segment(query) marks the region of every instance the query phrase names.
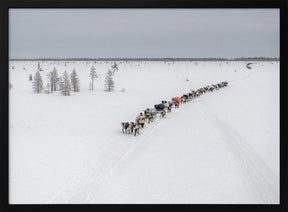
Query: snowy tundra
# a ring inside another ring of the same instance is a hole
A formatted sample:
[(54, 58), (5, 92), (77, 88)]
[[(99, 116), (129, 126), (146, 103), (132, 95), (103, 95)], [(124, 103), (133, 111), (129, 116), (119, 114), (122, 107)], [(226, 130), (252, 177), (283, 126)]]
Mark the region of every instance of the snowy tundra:
[[(193, 61), (186, 62), (142, 61), (116, 61), (119, 67), (113, 78), (116, 90), (110, 92), (104, 91), (105, 74), (115, 61), (10, 61), (9, 80), (13, 87), (9, 91), (9, 199), (11, 204), (68, 204), (127, 203), (224, 204), (279, 204), (279, 61), (252, 61), (251, 70), (246, 67), (248, 61)], [(172, 97), (180, 96), (195, 89), (227, 80), (228, 86), (205, 94), (177, 108), (172, 108), (172, 112), (167, 114), (166, 118), (158, 118), (151, 123), (147, 123), (137, 136), (122, 133), (121, 122), (128, 121), (135, 121), (136, 116), (146, 108), (150, 108), (164, 100), (170, 101)], [(80, 81), (80, 92), (71, 92), (69, 96), (64, 96), (58, 91), (48, 94), (44, 92), (34, 94), (29, 76), (34, 76), (38, 68), (38, 63), (43, 71), (40, 71), (45, 87), (47, 83), (47, 74), (55, 67), (60, 77), (65, 70), (70, 74), (75, 67)], [(96, 72), (99, 76), (95, 82), (93, 91), (89, 89), (89, 74), (92, 66), (96, 67)]]

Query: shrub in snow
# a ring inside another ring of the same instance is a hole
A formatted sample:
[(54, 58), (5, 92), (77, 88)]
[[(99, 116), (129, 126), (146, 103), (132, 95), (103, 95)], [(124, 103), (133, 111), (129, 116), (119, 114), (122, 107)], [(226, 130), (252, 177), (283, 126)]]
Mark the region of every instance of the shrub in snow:
[(30, 74), (29, 77), (29, 81), (32, 81), (33, 79), (32, 74)]
[(108, 91), (113, 91), (114, 89), (114, 83), (112, 75), (114, 74), (112, 72), (109, 68), (105, 78), (105, 89), (103, 90)]
[(42, 78), (39, 72), (40, 71), (37, 71), (34, 77), (34, 80), (32, 84), (34, 92), (39, 93), (43, 90), (43, 83)]
[(126, 92), (126, 90), (127, 89), (123, 88), (122, 87), (121, 92)]

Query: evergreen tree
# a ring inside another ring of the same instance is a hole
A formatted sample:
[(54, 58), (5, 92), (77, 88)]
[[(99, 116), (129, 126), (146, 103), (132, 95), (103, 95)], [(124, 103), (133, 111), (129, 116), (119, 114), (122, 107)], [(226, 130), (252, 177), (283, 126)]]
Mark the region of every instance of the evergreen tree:
[(93, 66), (91, 67), (90, 76), (90, 89), (93, 90), (94, 90), (94, 80), (98, 78), (98, 76), (96, 72), (96, 68)]
[(51, 92), (56, 91), (59, 86), (59, 78), (56, 68), (54, 67), (53, 71), (48, 73), (48, 79), (50, 84)]
[(62, 77), (60, 79), (60, 87), (61, 93), (65, 96), (70, 95), (71, 86), (69, 76), (66, 70), (64, 71), (66, 72), (64, 72)]
[(74, 68), (71, 74), (71, 80), (72, 90), (75, 92), (79, 92), (80, 90), (80, 84), (78, 76), (76, 72), (75, 68)]
[(34, 77), (33, 86), (33, 88), (34, 92), (39, 93), (43, 90), (43, 83), (42, 78), (39, 72), (40, 71), (37, 71)]
[(50, 89), (51, 87), (50, 83), (47, 83), (46, 86), (47, 90), (45, 92), (49, 94), (50, 93)]
[(33, 79), (32, 74), (30, 74), (29, 77), (29, 81), (32, 81)]
[(103, 90), (108, 91), (113, 91), (114, 89), (114, 83), (112, 75), (114, 74), (112, 72), (109, 68), (105, 78), (105, 89)]
[(114, 62), (115, 63), (111, 66), (113, 73), (114, 76), (115, 72), (119, 70), (118, 66), (116, 62)]

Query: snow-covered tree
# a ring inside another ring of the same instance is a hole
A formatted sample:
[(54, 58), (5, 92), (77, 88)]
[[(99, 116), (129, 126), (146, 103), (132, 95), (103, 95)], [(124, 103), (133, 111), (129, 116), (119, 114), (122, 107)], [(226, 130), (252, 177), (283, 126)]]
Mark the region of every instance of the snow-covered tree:
[(29, 81), (32, 81), (33, 79), (32, 74), (30, 74), (29, 77)]
[(34, 92), (39, 93), (43, 90), (43, 83), (42, 78), (39, 72), (40, 71), (37, 71), (34, 77), (34, 80), (32, 84)]
[(99, 78), (98, 77), (97, 72), (96, 74), (96, 69), (93, 65), (91, 68), (90, 75), (90, 89), (93, 90), (94, 88), (94, 83), (95, 79)]
[(59, 86), (59, 78), (56, 68), (54, 67), (53, 71), (49, 72), (48, 75), (48, 79), (50, 84), (51, 92), (56, 91)]
[(112, 75), (114, 74), (112, 72), (109, 68), (105, 78), (105, 89), (103, 90), (108, 91), (113, 91), (114, 89), (114, 83)]
[(49, 82), (46, 84), (46, 88), (47, 90), (44, 91), (49, 94), (50, 92), (50, 90), (51, 86)]
[(64, 72), (62, 77), (60, 79), (60, 87), (61, 93), (65, 96), (70, 95), (71, 86), (69, 76), (66, 70), (64, 71), (66, 72)]
[(113, 75), (114, 75), (116, 71), (120, 70), (119, 69), (118, 66), (116, 62), (114, 62), (114, 63), (111, 67), (111, 68), (113, 72), (112, 71)]
[(71, 74), (71, 80), (72, 90), (75, 92), (79, 92), (80, 90), (80, 82), (77, 74), (75, 68), (74, 68)]

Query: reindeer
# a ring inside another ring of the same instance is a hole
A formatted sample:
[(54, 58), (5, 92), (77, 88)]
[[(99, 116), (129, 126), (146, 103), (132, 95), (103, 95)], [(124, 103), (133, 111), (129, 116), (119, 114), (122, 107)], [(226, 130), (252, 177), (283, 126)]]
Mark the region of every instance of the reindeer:
[(169, 105), (167, 109), (167, 112), (171, 112), (172, 108), (173, 107)]
[(122, 132), (127, 134), (127, 129), (129, 125), (129, 122), (123, 122), (121, 123), (122, 127)]
[(135, 124), (134, 122), (130, 122), (130, 123), (127, 129), (128, 133), (131, 134), (133, 133), (133, 131)]
[(166, 117), (166, 111), (164, 110), (162, 110), (160, 114), (162, 115), (159, 117), (163, 118)]
[(154, 116), (152, 114), (148, 113), (145, 117), (148, 121), (148, 123), (149, 123), (154, 120)]
[(175, 106), (175, 108), (179, 108), (179, 102), (174, 102)]
[(227, 86), (229, 84), (227, 83), (229, 82), (226, 81), (222, 82), (223, 87), (224, 86)]
[(186, 103), (188, 98), (188, 97), (185, 93), (181, 98), (181, 103)]
[(134, 129), (134, 136), (136, 136), (136, 134), (139, 134), (139, 127), (140, 129), (139, 124), (135, 124)]

